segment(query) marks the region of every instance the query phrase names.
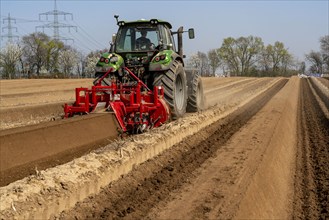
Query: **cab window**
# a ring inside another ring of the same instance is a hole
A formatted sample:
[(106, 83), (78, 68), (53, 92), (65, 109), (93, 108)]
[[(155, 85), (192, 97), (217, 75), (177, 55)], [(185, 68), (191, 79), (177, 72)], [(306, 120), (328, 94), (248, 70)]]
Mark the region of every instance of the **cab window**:
[(170, 30), (168, 28), (164, 26), (160, 26), (160, 28), (159, 28), (161, 32), (162, 40), (161, 38), (164, 49), (172, 49), (174, 50), (175, 48), (172, 37)]
[[(119, 31), (117, 36), (116, 47), (116, 51), (119, 52), (131, 52), (145, 50), (145, 51), (152, 50), (153, 50), (159, 45), (158, 32), (156, 28), (151, 26), (138, 27), (124, 26)], [(146, 46), (141, 47), (138, 43), (139, 42), (147, 42)], [(146, 32), (146, 37), (145, 35)]]

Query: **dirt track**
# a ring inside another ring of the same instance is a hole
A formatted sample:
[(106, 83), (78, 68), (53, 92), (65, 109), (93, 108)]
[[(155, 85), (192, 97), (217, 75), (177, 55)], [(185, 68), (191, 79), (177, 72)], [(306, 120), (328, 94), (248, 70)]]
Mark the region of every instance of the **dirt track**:
[[(232, 218), (287, 218), (324, 219), (329, 217), (328, 208), (329, 145), (328, 81), (315, 79), (299, 79), (295, 77), (288, 81), (284, 79), (227, 78), (218, 80), (204, 79), (207, 106), (217, 105), (200, 114), (191, 114), (182, 119), (162, 128), (126, 141), (115, 143), (90, 155), (56, 169), (41, 172), (41, 176), (31, 177), (0, 189), (0, 194), (4, 202), (1, 208), (0, 218), (7, 218), (11, 216), (40, 217), (39, 212), (44, 217), (54, 217), (64, 219), (104, 218), (110, 219), (119, 217), (133, 219), (138, 218), (159, 219), (178, 218), (182, 219), (201, 218), (221, 219)], [(119, 173), (126, 173), (130, 170), (125, 168), (117, 174), (106, 170), (114, 164), (117, 157), (109, 156), (119, 150), (119, 161), (122, 166), (135, 158), (138, 152), (147, 152), (148, 148), (157, 155), (156, 148), (163, 140), (169, 146), (174, 142), (169, 138), (171, 130), (178, 137), (211, 118), (217, 118), (214, 123), (197, 130), (197, 135), (189, 136), (149, 161), (142, 155), (144, 163), (128, 165), (134, 169), (122, 179)], [(79, 183), (89, 180), (92, 187), (79, 187)], [(115, 181), (106, 180), (106, 175), (118, 175)], [(58, 212), (74, 205), (77, 201), (81, 201), (73, 208), (59, 214)], [(104, 164), (96, 169), (90, 169), (97, 163)], [(69, 176), (60, 173), (70, 169)], [(78, 170), (85, 170), (83, 174), (78, 174)], [(158, 144), (151, 148), (153, 142)]]

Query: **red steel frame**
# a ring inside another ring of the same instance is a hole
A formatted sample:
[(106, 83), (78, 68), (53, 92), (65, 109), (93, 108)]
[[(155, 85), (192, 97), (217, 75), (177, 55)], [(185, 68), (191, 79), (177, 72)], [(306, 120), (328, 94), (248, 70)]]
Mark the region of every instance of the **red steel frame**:
[[(65, 118), (70, 117), (76, 114), (87, 114), (94, 111), (99, 103), (105, 104), (105, 108), (113, 111), (120, 126), (123, 132), (131, 131), (139, 126), (150, 127), (156, 127), (168, 121), (170, 113), (167, 105), (163, 98), (164, 96), (164, 91), (162, 87), (154, 87), (153, 92), (136, 76), (127, 68), (123, 68), (137, 81), (137, 84), (133, 86), (121, 83), (118, 83), (113, 80), (110, 86), (102, 86), (101, 83), (103, 79), (113, 71), (113, 69), (108, 70), (98, 81), (95, 86), (92, 86), (91, 89), (85, 88), (76, 88), (76, 102), (72, 105), (65, 104), (64, 108)], [(143, 92), (141, 91), (142, 87), (146, 88)]]

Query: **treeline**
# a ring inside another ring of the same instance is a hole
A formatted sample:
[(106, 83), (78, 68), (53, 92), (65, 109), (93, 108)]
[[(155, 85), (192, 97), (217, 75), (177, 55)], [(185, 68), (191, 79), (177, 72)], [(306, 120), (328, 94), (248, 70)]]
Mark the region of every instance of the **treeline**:
[(322, 48), (321, 52), (316, 52), (312, 51), (305, 56), (306, 60), (301, 62), (295, 59), (285, 46), (284, 43), (278, 41), (273, 44), (265, 45), (260, 37), (250, 36), (235, 38), (229, 37), (224, 39), (220, 48), (210, 50), (207, 54), (202, 52), (198, 52), (189, 58), (188, 65), (195, 68), (199, 68), (203, 76), (213, 76), (217, 75), (232, 76), (253, 76), (257, 77), (268, 76), (289, 76), (306, 72), (306, 62), (310, 63), (309, 72), (315, 72), (320, 73), (328, 72), (328, 53), (329, 43), (328, 36), (320, 37), (321, 48)]
[(99, 56), (103, 51), (90, 52), (87, 56), (78, 51), (69, 45), (62, 42), (53, 40), (47, 35), (43, 33), (37, 32), (25, 36), (17, 43), (7, 43), (5, 47), (0, 50), (0, 77), (4, 79), (25, 78), (56, 78), (89, 77), (93, 77), (95, 65), (99, 58)]
[[(232, 76), (254, 76), (258, 77), (267, 76), (290, 76), (299, 73), (329, 73), (329, 35), (320, 38), (320, 43), (321, 51), (312, 51), (305, 55), (305, 61), (299, 61), (295, 59), (282, 42), (277, 41), (273, 44), (265, 45), (261, 38), (253, 36), (235, 38), (229, 37), (224, 39), (220, 48), (210, 50), (206, 53), (200, 51), (190, 57), (185, 63), (189, 66), (200, 69), (203, 76), (213, 76), (217, 75)], [(93, 51), (86, 55), (84, 55), (71, 46), (60, 41), (54, 41), (50, 37), (43, 33), (33, 33), (23, 37), (18, 43), (7, 44), (0, 52), (0, 78), (6, 79), (23, 78), (52, 78), (93, 77), (95, 66), (101, 53), (107, 51), (107, 49), (97, 51)]]

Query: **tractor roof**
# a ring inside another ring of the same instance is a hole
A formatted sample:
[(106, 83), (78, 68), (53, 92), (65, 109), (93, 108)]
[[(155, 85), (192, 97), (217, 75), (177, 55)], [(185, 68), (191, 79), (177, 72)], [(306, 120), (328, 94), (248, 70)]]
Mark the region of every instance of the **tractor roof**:
[(148, 20), (142, 19), (141, 20), (131, 21), (119, 21), (118, 24), (120, 26), (122, 26), (126, 24), (134, 25), (145, 24), (163, 24), (167, 26), (168, 26), (171, 30), (172, 26), (169, 22), (157, 19), (152, 19)]

